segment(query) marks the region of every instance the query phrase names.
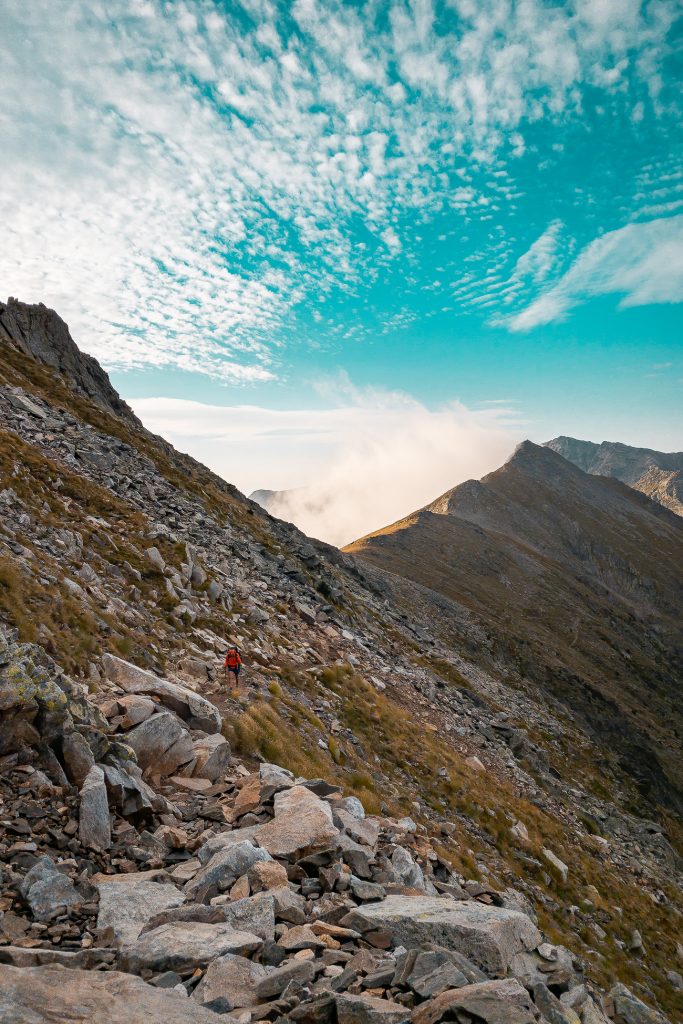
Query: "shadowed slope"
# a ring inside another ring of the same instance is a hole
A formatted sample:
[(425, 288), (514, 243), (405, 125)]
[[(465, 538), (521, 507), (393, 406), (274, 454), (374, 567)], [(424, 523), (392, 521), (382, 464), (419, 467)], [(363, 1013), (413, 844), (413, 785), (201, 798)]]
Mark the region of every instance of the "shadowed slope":
[(591, 476), (547, 448), (524, 442), (502, 468), (478, 481), (467, 481), (401, 522), (353, 543), (346, 549), (384, 569), (420, 583), (464, 606), (489, 633), (500, 661), (509, 664), (548, 693), (561, 699), (616, 751), (643, 791), (662, 802), (682, 808), (680, 740), (683, 731), (679, 693), (683, 636), (679, 615), (682, 603), (683, 523), (674, 515), (616, 480)]

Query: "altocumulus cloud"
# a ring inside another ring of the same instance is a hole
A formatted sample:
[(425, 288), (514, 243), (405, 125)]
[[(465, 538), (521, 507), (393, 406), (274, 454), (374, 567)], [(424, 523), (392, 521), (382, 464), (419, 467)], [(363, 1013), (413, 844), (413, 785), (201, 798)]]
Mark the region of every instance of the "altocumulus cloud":
[[(47, 301), (64, 313), (78, 339), (110, 368), (171, 366), (234, 382), (267, 381), (280, 373), (281, 350), (300, 305), (319, 296), (362, 289), (395, 262), (409, 267), (416, 243), (401, 217), (409, 210), (424, 222), (443, 209), (468, 219), (490, 218), (496, 202), (511, 202), (516, 194), (504, 168), (524, 153), (523, 125), (579, 116), (585, 87), (613, 96), (636, 87), (653, 105), (659, 103), (660, 65), (669, 50), (668, 35), (678, 7), (676, 0), (582, 0), (552, 7), (539, 0), (518, 4), (465, 0), (353, 4), (324, 0), (214, 2), (210, 0), (60, 0), (7, 0), (3, 6), (3, 88), (0, 99), (3, 152), (0, 174), (3, 232), (0, 272), (4, 287), (23, 298)], [(537, 286), (552, 255), (552, 237), (535, 252), (530, 284)], [(487, 180), (466, 182), (457, 176), (472, 161), (492, 171)], [(354, 232), (360, 223), (366, 241), (357, 246)], [(482, 302), (476, 284), (465, 295)]]
[(264, 486), (290, 488), (294, 480), (303, 485), (282, 495), (274, 513), (298, 525), (305, 533), (341, 545), (404, 516), (465, 479), (479, 476), (499, 466), (520, 438), (522, 429), (515, 412), (504, 403), (493, 402), (487, 409), (471, 410), (456, 401), (431, 410), (405, 393), (353, 388), (343, 377), (324, 389), (325, 406), (317, 410), (275, 410), (252, 406), (224, 407), (168, 398), (138, 399), (131, 404), (146, 424), (198, 458), (223, 477), (234, 482), (247, 493)]

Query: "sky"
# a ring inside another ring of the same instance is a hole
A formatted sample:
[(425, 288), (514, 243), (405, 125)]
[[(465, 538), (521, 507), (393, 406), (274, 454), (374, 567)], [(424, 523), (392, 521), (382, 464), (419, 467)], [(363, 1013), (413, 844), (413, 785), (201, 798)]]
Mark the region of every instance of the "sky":
[(80, 347), (96, 356), (144, 422), (246, 490), (314, 486), (375, 492), (349, 529), (381, 527), (381, 515), (401, 516), (465, 477), (494, 469), (523, 436), (539, 441), (561, 434), (668, 449), (683, 449), (683, 26), (680, 0), (517, 0), (371, 0), (367, 2), (243, 0), (0, 0), (0, 30), (4, 42), (0, 96), (0, 218), (0, 293), (52, 306), (64, 317)]

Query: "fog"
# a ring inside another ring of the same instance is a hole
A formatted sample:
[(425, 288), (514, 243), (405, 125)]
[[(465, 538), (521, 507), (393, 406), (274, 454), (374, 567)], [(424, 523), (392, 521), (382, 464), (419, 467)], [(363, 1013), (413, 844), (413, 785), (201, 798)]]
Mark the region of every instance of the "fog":
[(456, 401), (431, 410), (405, 393), (353, 388), (348, 382), (335, 383), (322, 396), (329, 404), (320, 409), (278, 410), (253, 407), (223, 407), (166, 398), (139, 399), (131, 403), (147, 427), (159, 433), (247, 493), (257, 489), (284, 490), (269, 507), (273, 514), (292, 522), (308, 534), (340, 546), (402, 518), (466, 479), (479, 477), (503, 464), (522, 435), (521, 426), (510, 409), (500, 402), (475, 411)]

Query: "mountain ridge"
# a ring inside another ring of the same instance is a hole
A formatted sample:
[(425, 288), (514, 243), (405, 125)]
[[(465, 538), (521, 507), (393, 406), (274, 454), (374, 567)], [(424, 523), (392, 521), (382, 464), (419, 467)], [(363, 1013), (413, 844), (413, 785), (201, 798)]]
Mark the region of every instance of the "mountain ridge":
[(545, 443), (545, 446), (556, 452), (588, 473), (615, 478), (645, 494), (653, 500), (679, 515), (683, 515), (683, 452), (666, 453), (647, 448), (632, 447), (619, 442), (594, 442), (578, 440), (567, 436), (560, 436)]
[[(370, 983), (381, 998), (364, 1012), (431, 1007), (427, 999), (399, 983), (392, 949), (376, 951), (364, 914), (369, 882), (420, 900), (434, 888), (469, 916), (516, 907), (537, 918), (555, 958), (550, 973), (539, 972), (540, 954), (532, 950), (504, 981), (524, 1003), (530, 1021), (575, 1009), (584, 1024), (595, 1024), (612, 1007), (657, 1005), (674, 1019), (683, 1005), (669, 974), (675, 974), (681, 845), (676, 816), (640, 793), (612, 748), (556, 694), (540, 686), (515, 652), (465, 604), (316, 541), (270, 517), (233, 487), (137, 424), (91, 401), (70, 378), (0, 337), (0, 631), (10, 635), (0, 645), (0, 790), (9, 834), (0, 833), (3, 873), (0, 908), (2, 999), (52, 975), (61, 978), (60, 1000), (102, 968), (103, 985), (130, 985), (132, 1007), (158, 990), (135, 975), (170, 927), (173, 950), (158, 945), (149, 975), (157, 983), (168, 963), (185, 989), (182, 1006), (194, 1008), (218, 967), (191, 962), (188, 942), (226, 931), (224, 915), (249, 913), (248, 924), (262, 929), (265, 897), (252, 868), (196, 901), (206, 863), (227, 872), (232, 839), (253, 858), (252, 827), (275, 831), (282, 766), (291, 770), (314, 795), (341, 787), (356, 815), (361, 800), (369, 820), (344, 817), (339, 860), (324, 850), (310, 857), (287, 854), (264, 870), (288, 878), (271, 947), (252, 937), (255, 952), (236, 955), (243, 970), (268, 973), (301, 937), (293, 928), (336, 928), (342, 911), (351, 911), (364, 939), (343, 938), (385, 972), (383, 981), (340, 956), (341, 974), (357, 995), (333, 989), (326, 943), (308, 935), (315, 985), (291, 989), (293, 1002), (251, 995), (254, 1015), (319, 1023), (363, 1011)], [(113, 943), (103, 924), (126, 880), (156, 888), (155, 871), (166, 900), (186, 903), (148, 922), (133, 955)], [(528, 542), (502, 549), (480, 525), (463, 523), (472, 544), (472, 573), (486, 576), (488, 555), (539, 568)], [(38, 891), (64, 895), (67, 875), (85, 902), (43, 929)], [(221, 677), (225, 646), (239, 644), (246, 665), (240, 694), (229, 693)], [(104, 837), (113, 823), (109, 850), (87, 846), (96, 824)], [(293, 795), (326, 821), (330, 812), (299, 792)], [(422, 511), (423, 522), (455, 522), (455, 518)], [(216, 729), (216, 713), (232, 752), (232, 766)], [(50, 959), (70, 966), (69, 973), (38, 966)], [(648, 955), (632, 951), (635, 928)], [(164, 744), (150, 758), (152, 731)], [(485, 980), (492, 999), (500, 982)], [(202, 1024), (212, 1010), (196, 1008)], [(306, 827), (295, 807), (291, 821)]]

